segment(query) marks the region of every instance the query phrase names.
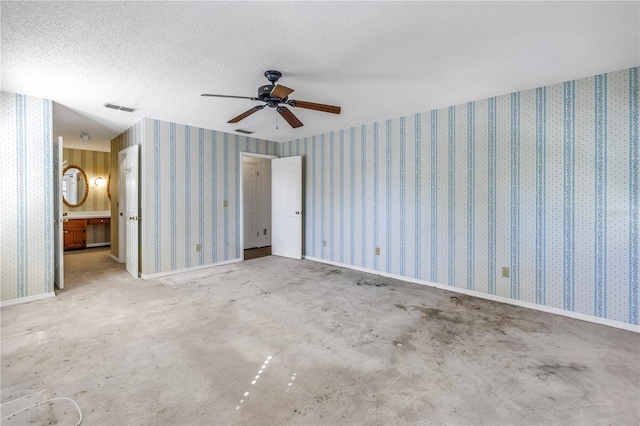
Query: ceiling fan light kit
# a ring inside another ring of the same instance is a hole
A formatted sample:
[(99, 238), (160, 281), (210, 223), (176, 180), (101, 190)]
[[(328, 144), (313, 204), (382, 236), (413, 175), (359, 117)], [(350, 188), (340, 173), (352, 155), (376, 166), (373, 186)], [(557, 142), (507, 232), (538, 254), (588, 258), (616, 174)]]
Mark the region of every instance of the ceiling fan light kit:
[(249, 97), (228, 95), (208, 94), (203, 94), (200, 96), (229, 98), (248, 99), (254, 101), (262, 101), (264, 104), (250, 109), (228, 121), (228, 123), (236, 123), (268, 106), (275, 109), (288, 123), (291, 127), (296, 128), (303, 126), (303, 124), (285, 105), (299, 108), (308, 109), (335, 114), (340, 114), (341, 110), (340, 106), (335, 106), (303, 101), (291, 100), (287, 97), (295, 90), (275, 83), (283, 76), (281, 72), (274, 70), (267, 70), (264, 74), (271, 84), (265, 85), (258, 87), (258, 97)]

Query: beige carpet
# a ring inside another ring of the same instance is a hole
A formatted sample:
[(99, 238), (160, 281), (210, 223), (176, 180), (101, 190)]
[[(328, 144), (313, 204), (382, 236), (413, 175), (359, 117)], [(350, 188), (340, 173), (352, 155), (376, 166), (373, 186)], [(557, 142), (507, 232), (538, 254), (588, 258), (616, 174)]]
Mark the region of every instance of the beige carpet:
[[(65, 255), (68, 287), (54, 298), (2, 309), (1, 411), (3, 417), (45, 398), (70, 397), (82, 408), (84, 425), (204, 425), (327, 424), (638, 424), (640, 420), (640, 336), (633, 333), (479, 299), (317, 263), (273, 256), (146, 281), (133, 278), (101, 248)], [(74, 425), (78, 417), (71, 401), (59, 400), (23, 412), (3, 421), (3, 425)]]

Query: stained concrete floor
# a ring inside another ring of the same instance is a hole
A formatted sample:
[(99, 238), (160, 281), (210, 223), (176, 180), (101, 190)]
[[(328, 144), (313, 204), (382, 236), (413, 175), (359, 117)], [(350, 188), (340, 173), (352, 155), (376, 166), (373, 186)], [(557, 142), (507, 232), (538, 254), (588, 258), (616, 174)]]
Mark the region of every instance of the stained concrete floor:
[[(307, 261), (295, 261), (274, 256), (152, 280), (134, 280), (100, 248), (65, 255), (67, 287), (54, 298), (2, 309), (1, 401), (3, 417), (33, 403), (54, 397), (68, 397), (76, 400), (84, 415), (83, 425), (310, 424), (612, 424), (637, 425), (640, 421), (640, 335), (620, 330)], [(60, 400), (22, 412), (6, 420), (2, 424), (75, 424), (78, 416), (71, 402)]]

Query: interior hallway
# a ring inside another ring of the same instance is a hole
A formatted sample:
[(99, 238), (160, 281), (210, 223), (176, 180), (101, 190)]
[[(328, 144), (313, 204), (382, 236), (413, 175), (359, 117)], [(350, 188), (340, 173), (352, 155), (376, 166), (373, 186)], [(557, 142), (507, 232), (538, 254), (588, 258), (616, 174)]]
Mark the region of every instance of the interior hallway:
[[(54, 397), (72, 397), (82, 409), (85, 425), (260, 424), (636, 424), (640, 423), (640, 336), (634, 333), (303, 260), (297, 261), (273, 256), (152, 280), (135, 280), (108, 257), (108, 249), (93, 249), (65, 255), (67, 288), (56, 297), (2, 309), (2, 417), (38, 401)], [(25, 411), (6, 420), (2, 424), (75, 424), (79, 416), (70, 402), (58, 401)]]

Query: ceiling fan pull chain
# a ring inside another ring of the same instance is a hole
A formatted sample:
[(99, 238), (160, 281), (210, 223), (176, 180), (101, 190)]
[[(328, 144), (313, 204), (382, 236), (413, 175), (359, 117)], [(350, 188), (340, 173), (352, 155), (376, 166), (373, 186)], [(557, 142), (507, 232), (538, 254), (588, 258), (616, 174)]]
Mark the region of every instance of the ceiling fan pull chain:
[(278, 115), (277, 113), (275, 114), (276, 118), (276, 130), (278, 130)]

